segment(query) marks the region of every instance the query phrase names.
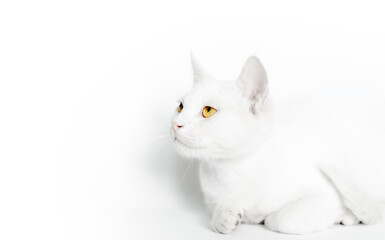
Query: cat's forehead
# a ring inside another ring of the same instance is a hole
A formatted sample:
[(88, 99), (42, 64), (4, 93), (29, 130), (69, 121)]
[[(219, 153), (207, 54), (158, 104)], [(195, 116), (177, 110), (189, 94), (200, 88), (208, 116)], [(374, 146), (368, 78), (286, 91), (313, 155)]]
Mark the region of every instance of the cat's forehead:
[(203, 83), (195, 85), (183, 98), (182, 101), (186, 104), (222, 104), (229, 100), (231, 96), (231, 91), (233, 91), (229, 85), (229, 83), (223, 82), (216, 82), (212, 81), (214, 82)]

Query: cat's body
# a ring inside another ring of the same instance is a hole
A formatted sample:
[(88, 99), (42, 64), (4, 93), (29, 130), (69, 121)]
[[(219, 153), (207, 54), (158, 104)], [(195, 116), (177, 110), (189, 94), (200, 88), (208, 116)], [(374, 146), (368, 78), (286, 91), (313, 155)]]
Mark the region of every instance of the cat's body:
[[(344, 118), (349, 116), (342, 114), (339, 118), (334, 115), (327, 114), (325, 109), (315, 103), (306, 102), (293, 107), (291, 103), (284, 101), (277, 103), (268, 97), (268, 87), (267, 78), (262, 66), (257, 58), (251, 56), (246, 63), (239, 79), (235, 82), (223, 82), (212, 79), (197, 63), (193, 62), (195, 79), (194, 89), (182, 99), (183, 104), (179, 114), (174, 118), (172, 136), (178, 151), (184, 156), (200, 160), (200, 180), (206, 203), (213, 215), (211, 226), (213, 230), (222, 233), (229, 233), (241, 223), (264, 223), (269, 229), (285, 233), (304, 234), (323, 229), (340, 222), (349, 225), (360, 222), (371, 223), (378, 221), (381, 215), (381, 206), (378, 200), (385, 199), (385, 194), (377, 189), (374, 197), (357, 187), (357, 182), (352, 182), (351, 177), (359, 177), (360, 168), (371, 164), (361, 164), (364, 157), (371, 157), (370, 163), (374, 164), (380, 159), (381, 145), (385, 143), (380, 131), (376, 133), (376, 140), (362, 148), (364, 142), (368, 140), (361, 136), (357, 128)], [(359, 181), (366, 187), (381, 180), (379, 172)], [(206, 118), (202, 116), (201, 111), (206, 105), (216, 109), (215, 115)], [(352, 174), (336, 166), (342, 166), (347, 169), (352, 170)]]

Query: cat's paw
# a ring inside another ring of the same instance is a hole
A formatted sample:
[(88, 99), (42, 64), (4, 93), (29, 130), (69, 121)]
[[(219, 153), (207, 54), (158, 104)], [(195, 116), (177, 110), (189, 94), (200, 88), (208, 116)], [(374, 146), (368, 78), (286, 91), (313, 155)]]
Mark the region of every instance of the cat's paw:
[(350, 211), (346, 211), (340, 223), (343, 225), (348, 226), (352, 225), (357, 224), (360, 222)]
[(235, 207), (225, 207), (219, 206), (215, 208), (211, 223), (210, 224), (211, 229), (216, 232), (227, 234), (225, 233), (230, 233), (241, 223), (243, 215), (242, 210)]

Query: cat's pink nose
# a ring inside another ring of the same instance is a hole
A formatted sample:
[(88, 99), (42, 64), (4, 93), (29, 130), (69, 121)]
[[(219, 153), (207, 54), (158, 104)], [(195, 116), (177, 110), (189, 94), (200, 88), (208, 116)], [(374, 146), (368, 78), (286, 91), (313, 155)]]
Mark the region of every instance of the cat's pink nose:
[(179, 128), (183, 127), (184, 126), (176, 123), (177, 122), (172, 122), (172, 128), (175, 133)]

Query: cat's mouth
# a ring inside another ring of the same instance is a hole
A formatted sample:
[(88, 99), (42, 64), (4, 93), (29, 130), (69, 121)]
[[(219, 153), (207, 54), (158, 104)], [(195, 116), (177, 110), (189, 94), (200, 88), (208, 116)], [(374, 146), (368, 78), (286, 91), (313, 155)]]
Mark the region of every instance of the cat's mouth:
[(174, 139), (174, 143), (178, 144), (184, 147), (192, 149), (202, 149), (203, 147), (191, 145), (184, 142), (175, 136)]

